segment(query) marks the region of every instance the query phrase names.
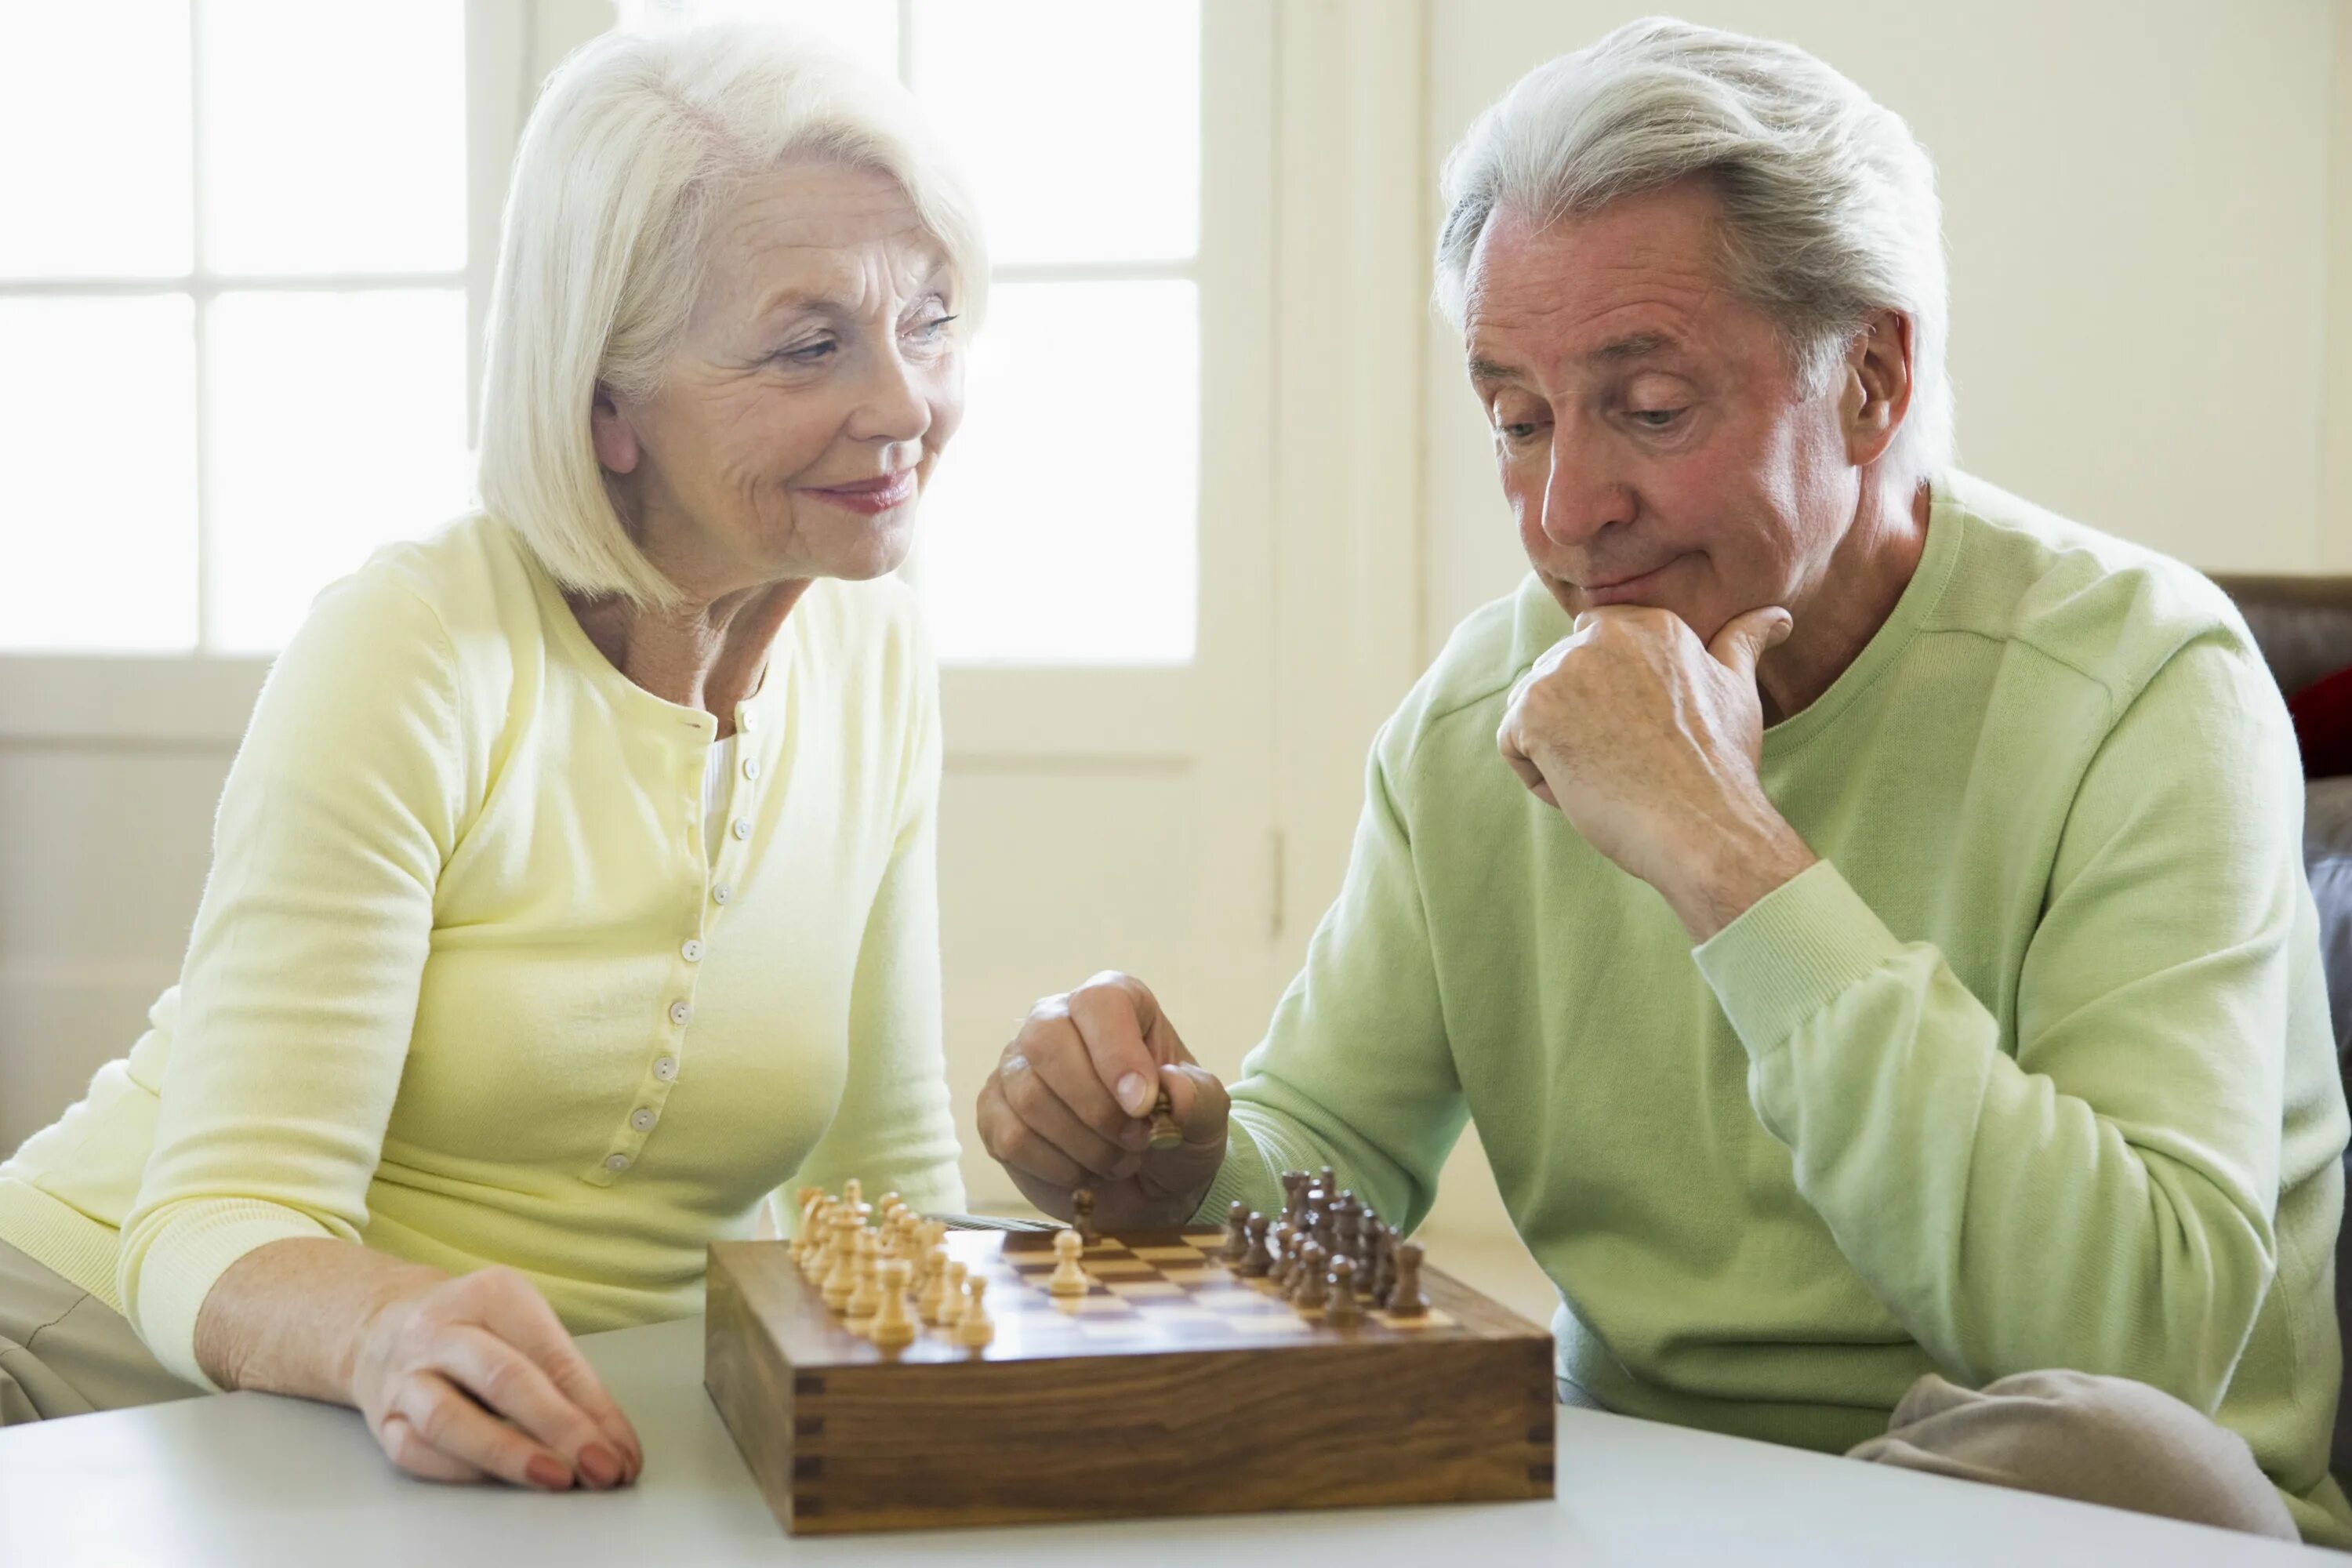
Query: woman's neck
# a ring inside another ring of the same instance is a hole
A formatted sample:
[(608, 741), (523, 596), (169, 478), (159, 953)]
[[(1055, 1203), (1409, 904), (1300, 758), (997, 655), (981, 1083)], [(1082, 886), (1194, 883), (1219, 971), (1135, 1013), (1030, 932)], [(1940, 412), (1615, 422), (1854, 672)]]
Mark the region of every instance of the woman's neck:
[(699, 604), (689, 603), (661, 612), (642, 609), (621, 598), (588, 599), (567, 595), (567, 601), (592, 642), (624, 676), (650, 693), (678, 705), (702, 709), (715, 717), (721, 739), (733, 731), (735, 707), (759, 689), (771, 648), (784, 620), (811, 583), (804, 579), (764, 584)]

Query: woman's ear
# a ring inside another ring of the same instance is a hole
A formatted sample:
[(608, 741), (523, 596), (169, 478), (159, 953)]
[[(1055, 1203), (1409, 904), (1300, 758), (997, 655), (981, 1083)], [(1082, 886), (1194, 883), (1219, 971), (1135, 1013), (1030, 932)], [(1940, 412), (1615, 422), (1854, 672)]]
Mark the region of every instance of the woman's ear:
[(641, 452), (636, 432), (607, 387), (600, 382), (595, 388), (591, 417), (593, 451), (601, 468), (614, 474), (628, 474), (637, 466)]

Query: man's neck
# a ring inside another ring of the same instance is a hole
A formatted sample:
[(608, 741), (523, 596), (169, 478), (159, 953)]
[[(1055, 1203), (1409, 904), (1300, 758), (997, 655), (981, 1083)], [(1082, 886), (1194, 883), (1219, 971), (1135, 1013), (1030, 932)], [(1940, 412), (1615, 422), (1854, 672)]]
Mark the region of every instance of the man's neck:
[(1889, 497), (1881, 487), (1864, 483), (1853, 522), (1842, 538), (1818, 584), (1801, 605), (1791, 605), (1795, 623), (1787, 640), (1764, 656), (1757, 670), (1768, 725), (1796, 715), (1820, 698), (1857, 658), (1891, 615), (1917, 568), (1926, 542), (1930, 504), (1929, 485), (1922, 479), (1908, 498)]

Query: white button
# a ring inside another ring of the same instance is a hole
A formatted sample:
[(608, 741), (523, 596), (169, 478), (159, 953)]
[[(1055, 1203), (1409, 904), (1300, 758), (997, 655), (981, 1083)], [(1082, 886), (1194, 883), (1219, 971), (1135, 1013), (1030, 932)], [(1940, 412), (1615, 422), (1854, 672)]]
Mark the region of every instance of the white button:
[(713, 901), (723, 905), (730, 900), (732, 893), (731, 884), (720, 883), (712, 889)]
[(737, 726), (740, 731), (748, 731), (755, 728), (756, 719), (754, 712), (746, 706), (739, 706), (737, 716)]
[(747, 757), (742, 761), (741, 768), (744, 777), (748, 780), (757, 781), (761, 774), (761, 766), (757, 757)]
[(648, 1108), (641, 1108), (633, 1112), (630, 1120), (632, 1127), (641, 1132), (651, 1131), (656, 1122), (656, 1113)]
[(751, 832), (751, 825), (747, 818), (739, 817), (733, 821), (730, 831), (738, 841), (748, 839)]
[(680, 951), (684, 959), (689, 963), (698, 963), (704, 953), (704, 945), (698, 939), (689, 939), (682, 943)]
[(605, 1163), (608, 1170), (616, 1173), (626, 1170), (631, 1163), (630, 1157), (623, 1153), (615, 1153), (608, 1157)]
[(668, 1011), (669, 1019), (675, 1024), (681, 1026), (687, 1024), (690, 1018), (692, 1011), (690, 1005), (682, 999), (673, 1003)]
[(666, 1082), (674, 1080), (677, 1072), (677, 1064), (674, 1057), (664, 1056), (657, 1058), (653, 1067), (657, 1079)]

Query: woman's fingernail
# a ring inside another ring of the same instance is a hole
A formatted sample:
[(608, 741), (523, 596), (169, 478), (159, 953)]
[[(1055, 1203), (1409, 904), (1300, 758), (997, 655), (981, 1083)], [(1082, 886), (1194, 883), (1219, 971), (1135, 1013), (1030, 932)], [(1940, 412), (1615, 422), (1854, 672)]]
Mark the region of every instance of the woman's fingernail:
[(577, 1462), (579, 1469), (597, 1488), (610, 1488), (619, 1479), (623, 1468), (618, 1458), (601, 1444), (590, 1443), (580, 1450)]
[(526, 1475), (533, 1485), (549, 1491), (569, 1490), (574, 1480), (573, 1473), (560, 1461), (548, 1455), (534, 1455), (526, 1464)]
[(1141, 1115), (1150, 1102), (1151, 1095), (1149, 1083), (1140, 1074), (1130, 1072), (1122, 1077), (1117, 1085), (1116, 1095), (1121, 1106), (1132, 1115)]

